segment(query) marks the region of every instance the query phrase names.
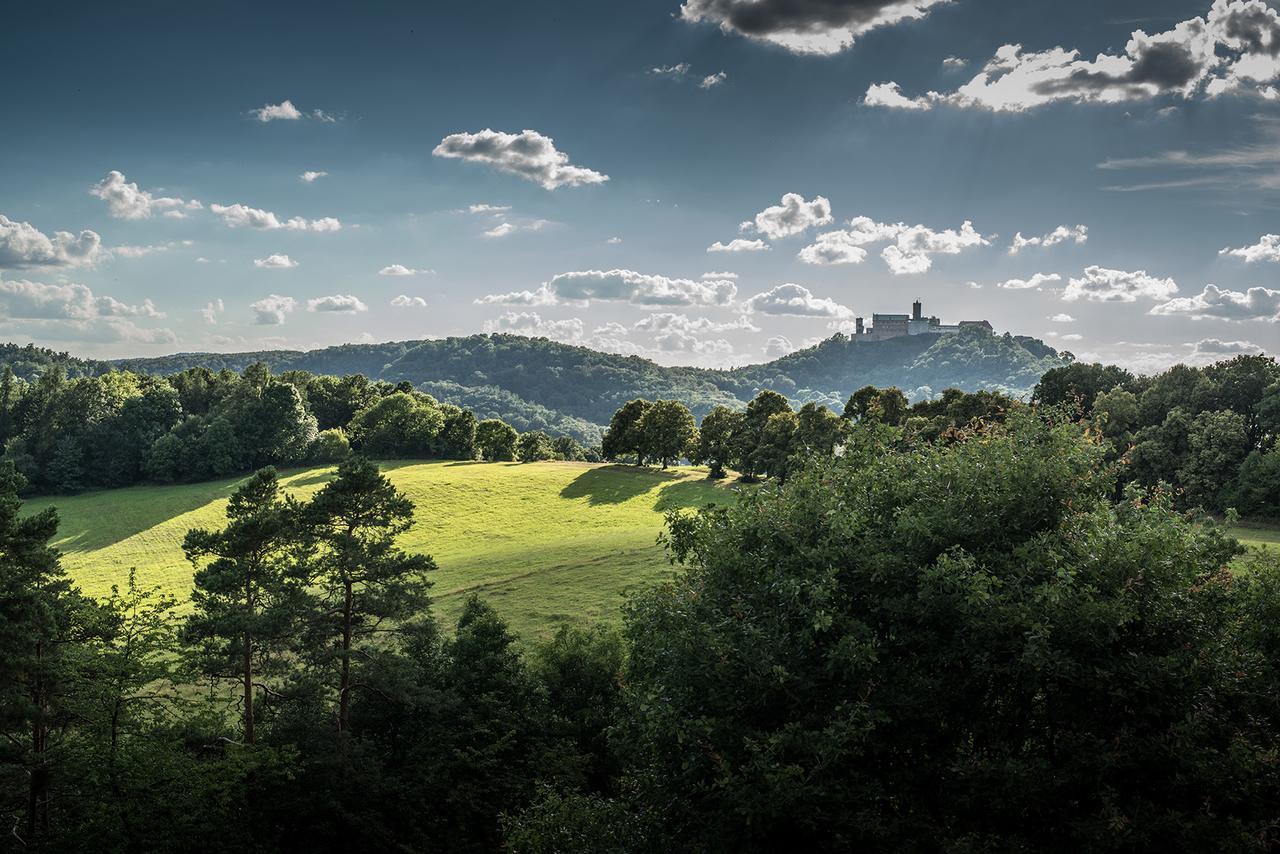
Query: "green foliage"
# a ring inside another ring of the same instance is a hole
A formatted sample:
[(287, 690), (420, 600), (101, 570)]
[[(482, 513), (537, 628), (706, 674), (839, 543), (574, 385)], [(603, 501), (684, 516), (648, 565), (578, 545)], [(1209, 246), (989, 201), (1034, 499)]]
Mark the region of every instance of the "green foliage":
[(309, 456), (312, 461), (318, 463), (335, 463), (346, 459), (351, 453), (351, 445), (344, 430), (339, 426), (321, 431), (314, 442)]
[(686, 455), (695, 439), (697, 431), (696, 423), (692, 414), (684, 404), (673, 400), (658, 400), (644, 410), (635, 426), (638, 437), (641, 458), (649, 458), (659, 462), (664, 469)]
[(428, 457), (445, 423), (444, 415), (434, 400), (428, 396), (417, 393), (396, 392), (381, 399), (356, 415), (350, 423), (350, 434), (353, 445), (362, 453), (374, 457), (386, 458), (405, 457)]
[(735, 434), (740, 425), (741, 415), (724, 406), (716, 406), (704, 417), (697, 436), (697, 441), (690, 453), (690, 459), (696, 464), (707, 464), (710, 468), (710, 477), (714, 479), (723, 478), (735, 457)]
[(641, 428), (643, 418), (652, 405), (647, 399), (635, 399), (626, 403), (614, 413), (602, 439), (602, 452), (605, 459), (613, 460), (626, 455), (635, 455), (637, 464), (644, 465), (647, 448), (646, 438)]
[(498, 419), (487, 419), (477, 424), (475, 440), (476, 447), (482, 458), (489, 461), (509, 461), (515, 459), (516, 446), (519, 436), (514, 428)]
[(551, 439), (545, 434), (538, 431), (523, 434), (518, 438), (516, 451), (519, 461), (525, 463), (549, 460), (555, 458), (555, 451)]

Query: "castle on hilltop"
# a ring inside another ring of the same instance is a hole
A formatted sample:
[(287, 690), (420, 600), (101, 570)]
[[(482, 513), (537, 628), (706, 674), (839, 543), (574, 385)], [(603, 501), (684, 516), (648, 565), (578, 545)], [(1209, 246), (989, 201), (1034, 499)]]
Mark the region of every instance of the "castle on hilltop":
[(954, 333), (967, 328), (979, 328), (990, 332), (994, 329), (987, 320), (969, 320), (950, 325), (941, 323), (939, 317), (931, 316), (926, 318), (922, 316), (922, 303), (918, 299), (912, 303), (912, 314), (872, 314), (872, 327), (865, 328), (863, 317), (855, 317), (854, 341), (880, 341), (910, 335)]

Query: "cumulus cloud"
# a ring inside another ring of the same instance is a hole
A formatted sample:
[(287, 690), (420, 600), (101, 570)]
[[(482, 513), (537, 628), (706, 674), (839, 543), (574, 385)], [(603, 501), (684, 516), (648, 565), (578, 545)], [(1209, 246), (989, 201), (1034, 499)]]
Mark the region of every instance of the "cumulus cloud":
[(665, 312), (651, 314), (635, 323), (633, 327), (637, 330), (655, 333), (678, 332), (693, 334), (721, 333), (728, 331), (738, 331), (759, 332), (760, 330), (748, 317), (743, 316), (731, 321), (716, 321), (706, 317), (691, 317), (687, 315)]
[(390, 302), (390, 306), (403, 308), (420, 307), (426, 307), (427, 303), (425, 299), (421, 297), (402, 295), (395, 296)]
[(1179, 290), (1173, 278), (1160, 278), (1148, 275), (1145, 271), (1130, 272), (1105, 268), (1095, 265), (1086, 268), (1081, 277), (1069, 279), (1068, 285), (1062, 295), (1062, 299), (1068, 301), (1086, 300), (1104, 302), (1135, 302), (1139, 297), (1154, 299), (1168, 299)]
[(198, 201), (169, 197), (155, 197), (152, 192), (139, 189), (136, 183), (127, 181), (121, 172), (112, 169), (99, 183), (88, 190), (90, 194), (107, 202), (109, 214), (116, 219), (137, 220), (150, 218), (159, 213), (171, 218), (185, 218), (188, 211), (202, 209), (203, 205)]
[(564, 342), (575, 342), (581, 340), (585, 331), (583, 320), (576, 318), (561, 320), (543, 319), (537, 312), (507, 312), (497, 318), (485, 321), (483, 327), (486, 333), (508, 333), (532, 337), (544, 337)]
[(875, 28), (924, 17), (929, 9), (947, 0), (686, 0), (681, 9), (681, 18), (691, 22), (706, 22), (718, 25), (722, 31), (777, 45), (795, 53), (825, 55), (837, 53), (850, 47), (857, 37)]
[(787, 193), (782, 196), (780, 204), (768, 207), (757, 214), (752, 221), (743, 224), (743, 231), (756, 231), (771, 239), (780, 239), (799, 234), (811, 227), (829, 224), (832, 220), (830, 201), (822, 196), (818, 196), (812, 201), (807, 201), (798, 193)]
[(845, 319), (852, 317), (853, 313), (850, 309), (828, 298), (815, 297), (806, 287), (792, 283), (785, 283), (753, 296), (746, 301), (745, 306), (749, 312), (762, 314)]
[(1063, 313), (1058, 313), (1048, 318), (1051, 322), (1060, 323), (1070, 323), (1075, 322), (1075, 318), (1069, 314)]
[(797, 349), (787, 337), (783, 336), (774, 336), (767, 339), (763, 348), (763, 354), (768, 359), (776, 359), (789, 354)]
[(710, 279), (735, 280), (739, 279), (739, 274), (734, 272), (722, 271), (709, 271), (701, 274), (700, 278), (705, 280)]
[(922, 273), (931, 268), (933, 254), (955, 255), (968, 248), (989, 245), (990, 241), (975, 230), (969, 220), (964, 221), (959, 229), (935, 230), (926, 226), (882, 223), (865, 216), (859, 216), (849, 221), (847, 230), (820, 233), (814, 243), (799, 252), (800, 260), (813, 264), (839, 264), (860, 263), (866, 256), (865, 246), (877, 243), (890, 242), (880, 253), (891, 273), (898, 275)]
[(706, 90), (716, 87), (724, 83), (727, 79), (727, 74), (722, 70), (718, 72), (704, 76), (699, 84), (699, 88)]
[(322, 109), (314, 109), (309, 112), (305, 112), (297, 108), (290, 100), (287, 99), (278, 104), (267, 104), (261, 107), (249, 111), (251, 116), (263, 123), (280, 120), (289, 121), (295, 121), (309, 118), (319, 121), (329, 123), (336, 121), (336, 117)]
[(360, 313), (368, 311), (368, 306), (355, 295), (333, 295), (310, 299), (307, 301), (308, 311), (315, 312), (342, 313)]
[(1280, 262), (1280, 234), (1264, 234), (1259, 239), (1257, 243), (1236, 248), (1223, 248), (1219, 254), (1241, 257), (1248, 263), (1254, 263), (1262, 261), (1275, 262)]
[(72, 283), (43, 283), (25, 280), (1, 280), (0, 285), (0, 316), (13, 319), (68, 320), (135, 317), (160, 318), (164, 316), (148, 298), (139, 304), (128, 304), (109, 296), (96, 296), (87, 285)]
[(1114, 103), (1143, 100), (1161, 96), (1214, 97), (1233, 92), (1247, 92), (1269, 99), (1280, 95), (1272, 84), (1280, 78), (1280, 15), (1260, 0), (1215, 0), (1206, 15), (1182, 21), (1167, 31), (1151, 34), (1135, 29), (1121, 54), (1099, 54), (1092, 60), (1082, 58), (1081, 51), (1056, 47), (1039, 51), (1025, 51), (1022, 45), (1004, 44), (973, 78), (950, 93), (929, 92), (913, 99), (902, 94), (895, 83), (872, 84), (864, 102), (876, 106), (905, 109), (928, 109), (938, 105), (1006, 111), (1023, 111), (1056, 101)]
[(432, 150), (436, 157), (467, 160), (486, 164), (504, 173), (513, 174), (536, 183), (549, 191), (564, 186), (577, 186), (602, 183), (609, 180), (609, 176), (591, 169), (571, 164), (568, 155), (555, 148), (553, 139), (533, 130), (525, 129), (519, 135), (486, 129), (475, 133), (457, 133), (447, 136)]
[(706, 249), (707, 253), (735, 252), (755, 252), (766, 251), (771, 248), (761, 239), (752, 239), (736, 238), (727, 243), (717, 241)]
[(259, 230), (283, 230), (321, 232), (332, 232), (341, 230), (342, 224), (337, 218), (329, 217), (309, 221), (302, 217), (294, 217), (282, 221), (272, 212), (246, 206), (238, 203), (227, 206), (216, 204), (210, 204), (210, 210), (221, 218), (224, 224), (231, 228), (246, 227)]
[(1035, 273), (1028, 279), (1022, 279), (1012, 278), (997, 284), (997, 287), (1005, 289), (1013, 289), (1017, 290), (1038, 288), (1045, 284), (1059, 282), (1062, 277), (1058, 274), (1053, 274)]
[(261, 259), (255, 259), (253, 263), (255, 267), (266, 269), (286, 269), (298, 267), (300, 263), (292, 259), (286, 254), (272, 254), (265, 258)]
[(665, 306), (722, 306), (731, 303), (737, 294), (736, 284), (728, 280), (694, 280), (639, 273), (631, 270), (616, 269), (607, 271), (592, 270), (559, 273), (535, 291), (523, 291), (485, 296), (476, 301), (480, 304), (534, 305), (550, 305), (564, 302), (586, 304), (594, 300), (632, 303), (636, 305)]
[(92, 230), (83, 230), (77, 235), (63, 231), (55, 232), (51, 238), (27, 222), (17, 222), (0, 214), (0, 269), (19, 269), (45, 267), (89, 267), (104, 259), (105, 255), (100, 236)]
[(507, 212), (511, 210), (511, 205), (496, 205), (481, 203), (469, 205), (468, 212), (474, 214), (498, 214)]
[(223, 302), (220, 298), (206, 304), (205, 307), (199, 310), (201, 316), (209, 325), (216, 325), (218, 316), (224, 311), (224, 306)]
[(293, 312), (297, 305), (297, 301), (291, 297), (272, 294), (249, 305), (255, 316), (255, 323), (259, 325), (280, 325), (284, 323), (286, 315)]
[(1256, 354), (1263, 351), (1263, 347), (1248, 341), (1224, 341), (1214, 338), (1207, 338), (1191, 344), (1192, 350), (1192, 358), (1205, 357), (1226, 357), (1243, 354)]
[(1236, 321), (1257, 320), (1280, 322), (1280, 291), (1262, 287), (1250, 288), (1242, 292), (1221, 289), (1210, 283), (1198, 295), (1173, 299), (1152, 308), (1150, 313), (1156, 315), (1187, 315), (1194, 319), (1220, 319)]
[(485, 237), (494, 238), (505, 237), (518, 232), (533, 232), (540, 231), (551, 224), (549, 220), (537, 219), (528, 221), (516, 222), (507, 220), (499, 223), (492, 228), (487, 230), (483, 233)]
[(423, 269), (411, 268), (401, 264), (394, 264), (383, 267), (378, 271), (378, 275), (382, 276), (397, 277), (406, 277), (433, 273), (435, 271), (428, 269)]
[(181, 246), (193, 246), (193, 240), (183, 240), (181, 241), (171, 241), (160, 244), (138, 245), (124, 245), (114, 247), (107, 251), (108, 255), (113, 258), (119, 257), (129, 259), (138, 258), (161, 252), (165, 252)]
[(320, 170), (322, 171), (304, 171), (299, 177), (300, 180), (306, 183), (312, 183), (321, 178), (326, 177), (330, 174), (326, 171)]
[(1023, 249), (1030, 246), (1050, 247), (1070, 240), (1077, 244), (1083, 244), (1087, 242), (1088, 236), (1088, 228), (1084, 225), (1069, 226), (1065, 225), (1060, 225), (1048, 233), (1041, 236), (1024, 237), (1021, 232), (1016, 232), (1007, 254), (1016, 255)]

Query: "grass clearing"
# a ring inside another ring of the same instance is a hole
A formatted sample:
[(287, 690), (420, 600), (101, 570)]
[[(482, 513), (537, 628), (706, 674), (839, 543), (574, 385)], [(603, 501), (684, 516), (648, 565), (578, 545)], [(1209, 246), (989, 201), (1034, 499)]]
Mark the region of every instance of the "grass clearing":
[[(440, 568), (432, 575), (436, 614), (448, 622), (457, 614), (466, 595), (474, 591), (491, 602), (525, 640), (550, 636), (560, 624), (616, 619), (625, 593), (670, 577), (672, 570), (656, 541), (666, 510), (733, 501), (733, 488), (706, 480), (706, 469), (682, 467), (668, 471), (572, 462), (508, 463), (395, 461), (383, 465), (384, 473), (416, 503), (415, 524), (401, 539), (406, 550), (431, 554)], [(31, 500), (28, 511), (56, 505), (62, 521), (54, 545), (64, 553), (63, 566), (86, 594), (104, 596), (136, 566), (141, 584), (158, 586), (184, 600), (190, 593), (192, 570), (180, 547), (188, 528), (223, 526), (227, 499), (243, 478), (175, 486), (147, 486)], [(284, 471), (280, 478), (289, 493), (309, 497), (332, 477), (333, 466)]]
[(1251, 550), (1258, 549), (1280, 557), (1280, 525), (1271, 524), (1260, 522), (1241, 522), (1227, 528), (1228, 532)]

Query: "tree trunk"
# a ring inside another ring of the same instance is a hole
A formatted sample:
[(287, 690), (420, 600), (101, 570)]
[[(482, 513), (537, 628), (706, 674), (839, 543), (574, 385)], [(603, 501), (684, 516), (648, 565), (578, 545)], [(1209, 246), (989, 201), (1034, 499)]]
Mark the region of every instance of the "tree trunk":
[(343, 626), (341, 645), (341, 671), (338, 720), (338, 729), (340, 744), (340, 751), (345, 758), (346, 752), (346, 737), (350, 729), (350, 654), (352, 642), (352, 617), (353, 593), (351, 580), (345, 580), (344, 585)]
[(244, 731), (243, 741), (247, 744), (253, 744), (255, 740), (254, 725), (254, 710), (253, 675), (252, 658), (253, 650), (251, 633), (246, 632), (243, 644), (243, 673)]

